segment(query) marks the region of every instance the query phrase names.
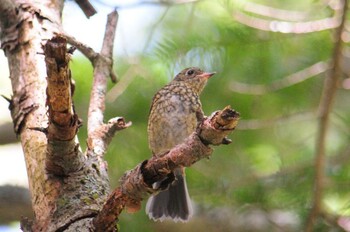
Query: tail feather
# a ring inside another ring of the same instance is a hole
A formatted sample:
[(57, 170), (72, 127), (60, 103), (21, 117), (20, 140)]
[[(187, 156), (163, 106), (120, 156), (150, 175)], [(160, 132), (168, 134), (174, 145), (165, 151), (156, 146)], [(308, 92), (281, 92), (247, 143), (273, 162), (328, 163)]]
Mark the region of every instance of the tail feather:
[(185, 222), (189, 220), (193, 213), (192, 207), (189, 196), (187, 188), (186, 181), (183, 175), (177, 175), (176, 180), (171, 184), (167, 190), (161, 192), (154, 196), (151, 196), (148, 201), (146, 207), (146, 212), (150, 218), (156, 221), (162, 221), (166, 219), (171, 219), (176, 222), (179, 221)]

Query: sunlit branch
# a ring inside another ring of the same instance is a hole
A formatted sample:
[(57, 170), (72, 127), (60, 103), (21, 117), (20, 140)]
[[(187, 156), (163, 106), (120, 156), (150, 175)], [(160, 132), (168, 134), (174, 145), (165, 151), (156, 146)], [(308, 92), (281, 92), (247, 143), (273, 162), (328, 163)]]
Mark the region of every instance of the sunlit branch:
[(251, 16), (240, 11), (233, 11), (233, 18), (240, 23), (245, 25), (259, 30), (275, 32), (286, 33), (292, 33), (296, 34), (309, 33), (326, 30), (333, 29), (339, 26), (340, 22), (340, 19), (337, 14), (335, 16), (318, 20), (303, 22), (294, 22), (273, 20), (269, 20)]
[(93, 153), (101, 156), (105, 153), (110, 142), (116, 131), (129, 127), (132, 123), (125, 123), (123, 118), (117, 117), (110, 119), (108, 123), (104, 123), (105, 99), (107, 88), (107, 77), (110, 76), (112, 80), (116, 80), (116, 76), (113, 71), (113, 50), (116, 28), (118, 20), (118, 15), (117, 11), (114, 11), (108, 15), (105, 33), (101, 53), (96, 58), (93, 63), (94, 71), (94, 78), (90, 98), (90, 102), (88, 112), (88, 120), (87, 124), (88, 132), (88, 140), (87, 138), (88, 151), (95, 151)]
[(261, 4), (255, 3), (249, 1), (245, 1), (243, 4), (243, 10), (247, 12), (249, 12), (263, 16), (281, 20), (288, 21), (300, 21), (304, 20), (310, 16), (310, 12), (295, 11), (291, 10), (286, 10), (275, 8), (270, 6), (266, 6)]
[(279, 80), (275, 81), (270, 84), (265, 85), (259, 84), (249, 84), (233, 81), (230, 84), (230, 88), (232, 91), (244, 94), (258, 95), (262, 95), (271, 92), (286, 88), (291, 86), (302, 82), (308, 79), (325, 72), (331, 68), (329, 62), (322, 61), (314, 64), (304, 69), (299, 71)]

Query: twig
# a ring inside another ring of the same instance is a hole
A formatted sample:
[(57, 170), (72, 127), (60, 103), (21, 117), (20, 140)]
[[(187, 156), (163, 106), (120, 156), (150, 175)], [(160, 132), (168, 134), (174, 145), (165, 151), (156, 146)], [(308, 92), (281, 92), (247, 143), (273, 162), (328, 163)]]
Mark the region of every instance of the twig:
[(117, 130), (123, 129), (131, 125), (131, 123), (125, 123), (123, 118), (118, 117), (110, 120), (108, 124), (103, 124), (104, 116), (106, 91), (107, 89), (107, 77), (111, 76), (112, 80), (116, 82), (116, 76), (113, 71), (113, 47), (118, 17), (117, 11), (112, 11), (108, 16), (105, 34), (102, 47), (101, 52), (96, 58), (93, 63), (94, 69), (94, 79), (90, 99), (90, 103), (88, 113), (88, 147), (90, 150), (94, 150), (95, 154), (102, 155), (106, 152), (107, 146)]
[(117, 82), (117, 77), (112, 68), (113, 64), (113, 59), (112, 55), (113, 51), (113, 46), (115, 35), (116, 28), (118, 20), (118, 14), (116, 10), (108, 16), (105, 34), (103, 42), (103, 46), (100, 54), (96, 52), (89, 46), (83, 43), (82, 43), (72, 36), (64, 32), (62, 28), (58, 35), (65, 38), (69, 44), (73, 45), (87, 57), (93, 65), (96, 70), (96, 64), (98, 59), (101, 66), (101, 63), (105, 63), (106, 67), (100, 68), (99, 73), (104, 72), (101, 70), (108, 69), (106, 75), (111, 77), (112, 82)]
[[(112, 58), (111, 56), (104, 58), (100, 55), (96, 59), (93, 64), (94, 68), (94, 79), (90, 99), (90, 103), (88, 113), (88, 134), (92, 133), (96, 129), (103, 124), (103, 115), (105, 108), (105, 97), (107, 86), (107, 76), (109, 75), (110, 67), (112, 63)], [(114, 34), (106, 31), (116, 30), (116, 24), (118, 16), (117, 12), (115, 11), (108, 16), (109, 20), (107, 22), (105, 35), (103, 45), (101, 52), (108, 55), (113, 51), (113, 47), (110, 43), (114, 41)], [(111, 36), (113, 36), (113, 38), (107, 38)], [(113, 20), (110, 20), (112, 16)]]
[(91, 63), (94, 63), (99, 54), (92, 49), (92, 48), (85, 44), (84, 44), (77, 40), (72, 36), (62, 31), (61, 31), (59, 35), (65, 38), (66, 38), (68, 43), (74, 46), (81, 52), (89, 59)]
[(337, 89), (337, 85), (342, 73), (341, 68), (341, 60), (342, 42), (341, 37), (344, 30), (346, 18), (347, 14), (348, 2), (347, 0), (343, 0), (342, 17), (341, 24), (337, 29), (335, 33), (335, 44), (333, 56), (333, 67), (329, 76), (325, 79), (324, 83), (323, 92), (320, 100), (319, 111), (319, 116), (318, 133), (315, 145), (315, 172), (313, 194), (313, 203), (308, 219), (306, 223), (305, 231), (309, 232), (313, 231), (314, 223), (319, 214), (321, 210), (321, 205), (324, 187), (324, 173), (325, 163), (326, 141), (329, 125), (329, 117), (332, 110), (333, 104), (335, 100), (335, 94)]
[[(121, 186), (114, 190), (100, 212), (95, 218), (93, 222), (97, 231), (110, 231), (115, 228), (115, 223), (125, 206), (129, 212), (135, 212), (140, 209), (141, 202), (148, 194), (163, 191), (172, 181), (174, 177), (172, 173), (174, 169), (180, 166), (188, 167), (203, 158), (209, 157), (213, 150), (208, 146), (209, 144), (218, 145), (222, 144), (227, 141), (226, 136), (233, 131), (237, 124), (239, 119), (239, 114), (228, 106), (224, 110), (216, 112), (202, 122), (194, 133), (189, 136), (184, 142), (176, 146), (159, 158), (155, 156), (141, 163), (132, 170), (125, 173), (120, 182)], [(153, 189), (153, 183), (162, 180), (161, 189)]]
[(79, 6), (82, 10), (86, 16), (88, 18), (96, 14), (97, 12), (90, 2), (87, 0), (75, 0), (75, 1)]
[(230, 84), (230, 88), (232, 91), (244, 94), (257, 95), (264, 95), (264, 94), (286, 88), (304, 81), (315, 76), (325, 72), (331, 68), (330, 62), (320, 61), (304, 69), (290, 75), (279, 80), (275, 81), (270, 84), (266, 85), (259, 85), (249, 84), (233, 81)]

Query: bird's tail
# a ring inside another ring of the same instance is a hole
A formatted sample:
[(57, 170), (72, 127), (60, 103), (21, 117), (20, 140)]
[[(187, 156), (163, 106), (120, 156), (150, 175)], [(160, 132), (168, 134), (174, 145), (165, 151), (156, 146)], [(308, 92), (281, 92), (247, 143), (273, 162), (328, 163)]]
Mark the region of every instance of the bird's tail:
[(167, 190), (161, 192), (156, 195), (150, 197), (147, 203), (146, 208), (146, 212), (150, 218), (156, 221), (162, 221), (166, 219), (170, 219), (176, 222), (178, 221), (185, 222), (189, 220), (193, 213), (192, 206), (190, 200), (184, 175), (180, 174), (176, 176), (176, 180), (171, 184)]

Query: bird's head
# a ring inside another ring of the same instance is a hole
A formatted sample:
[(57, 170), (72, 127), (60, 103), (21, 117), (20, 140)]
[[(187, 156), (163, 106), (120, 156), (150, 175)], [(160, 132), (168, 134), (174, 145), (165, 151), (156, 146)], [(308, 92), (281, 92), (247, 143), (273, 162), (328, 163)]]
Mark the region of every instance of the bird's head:
[(195, 67), (191, 67), (183, 70), (178, 74), (175, 77), (173, 81), (178, 82), (184, 82), (199, 94), (202, 91), (206, 84), (208, 79), (213, 76), (216, 72), (205, 72), (199, 68)]

